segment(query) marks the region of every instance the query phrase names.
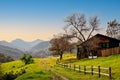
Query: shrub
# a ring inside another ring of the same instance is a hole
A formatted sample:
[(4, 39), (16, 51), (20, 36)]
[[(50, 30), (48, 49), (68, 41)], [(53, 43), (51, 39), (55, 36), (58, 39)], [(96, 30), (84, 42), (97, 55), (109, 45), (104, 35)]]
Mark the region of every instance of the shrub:
[(34, 62), (31, 55), (28, 55), (28, 56), (25, 54), (24, 53), (21, 59), (21, 60), (26, 64), (24, 65), (29, 64)]
[(3, 80), (14, 80), (17, 76), (13, 74), (13, 71), (10, 72), (5, 74), (4, 73)]
[(13, 80), (19, 76), (27, 72), (26, 71), (25, 69), (21, 69), (20, 71), (16, 71), (15, 75), (13, 71), (12, 71), (3, 75), (4, 76), (1, 76), (0, 80)]

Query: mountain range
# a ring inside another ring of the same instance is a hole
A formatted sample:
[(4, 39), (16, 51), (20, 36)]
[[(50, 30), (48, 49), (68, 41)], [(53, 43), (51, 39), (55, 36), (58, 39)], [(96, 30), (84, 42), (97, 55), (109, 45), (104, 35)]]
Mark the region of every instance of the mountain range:
[(14, 58), (15, 59), (16, 59), (20, 58), (23, 53), (31, 54), (35, 57), (44, 57), (49, 55), (49, 49), (47, 49), (51, 46), (50, 45), (49, 41), (45, 41), (38, 39), (35, 40), (30, 42), (25, 41), (21, 39), (16, 39), (10, 42), (4, 41), (0, 41), (0, 52), (4, 53)]

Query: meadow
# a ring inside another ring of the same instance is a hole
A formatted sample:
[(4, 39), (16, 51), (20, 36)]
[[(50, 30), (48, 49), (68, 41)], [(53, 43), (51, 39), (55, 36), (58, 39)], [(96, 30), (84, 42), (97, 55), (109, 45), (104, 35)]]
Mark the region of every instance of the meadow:
[[(109, 80), (109, 78), (105, 76), (101, 76), (100, 79), (97, 74), (93, 75), (89, 74), (84, 75), (84, 73), (72, 70), (71, 71), (68, 69), (63, 68), (58, 65), (56, 65), (56, 60), (60, 58), (58, 57), (51, 57), (53, 56), (46, 58), (34, 58), (34, 63), (26, 65), (24, 65), (24, 63), (22, 61), (18, 60), (6, 63), (4, 63), (0, 66), (2, 66), (2, 71), (4, 74), (8, 72), (13, 71), (14, 73), (18, 72), (22, 69), (25, 69), (26, 73), (25, 73), (22, 75), (21, 75), (17, 78), (14, 80), (56, 80), (54, 79), (61, 80)], [(94, 66), (111, 67), (112, 69), (112, 80), (120, 80), (120, 54), (110, 56), (106, 57), (101, 57), (94, 59), (86, 59), (88, 58), (79, 60), (76, 59), (76, 54), (65, 54), (64, 53), (63, 58), (60, 62), (61, 63), (69, 64), (73, 64), (89, 66), (93, 65)]]

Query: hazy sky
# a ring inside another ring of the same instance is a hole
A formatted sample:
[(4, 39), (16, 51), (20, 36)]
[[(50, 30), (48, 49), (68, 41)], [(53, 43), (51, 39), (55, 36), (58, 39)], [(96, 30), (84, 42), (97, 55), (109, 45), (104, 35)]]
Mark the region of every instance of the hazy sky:
[(103, 28), (103, 32), (107, 26), (107, 22), (116, 18), (119, 22), (120, 20), (120, 0), (0, 0), (0, 40), (5, 40), (10, 41), (17, 38), (20, 38), (27, 41), (31, 41), (37, 39), (48, 40), (52, 38), (54, 33), (55, 34), (60, 33), (65, 25), (64, 21), (66, 17), (73, 13), (83, 13), (88, 17), (96, 15), (100, 18), (101, 24), (100, 26)]

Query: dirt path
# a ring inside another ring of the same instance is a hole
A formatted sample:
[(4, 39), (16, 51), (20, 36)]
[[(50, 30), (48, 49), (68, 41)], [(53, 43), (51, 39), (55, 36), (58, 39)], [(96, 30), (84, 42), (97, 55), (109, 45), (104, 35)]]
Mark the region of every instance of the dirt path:
[[(50, 71), (61, 78), (63, 80), (69, 80), (69, 79), (65, 77), (59, 73), (58, 74), (57, 70), (54, 69), (49, 67), (48, 65), (47, 67), (47, 61), (45, 59), (44, 61), (40, 63), (43, 67), (45, 70), (49, 70)], [(52, 80), (61, 80), (53, 76), (51, 79)]]
[(51, 69), (52, 72), (57, 75), (61, 77), (61, 79), (65, 80), (69, 80), (69, 79), (63, 76), (54, 69)]

